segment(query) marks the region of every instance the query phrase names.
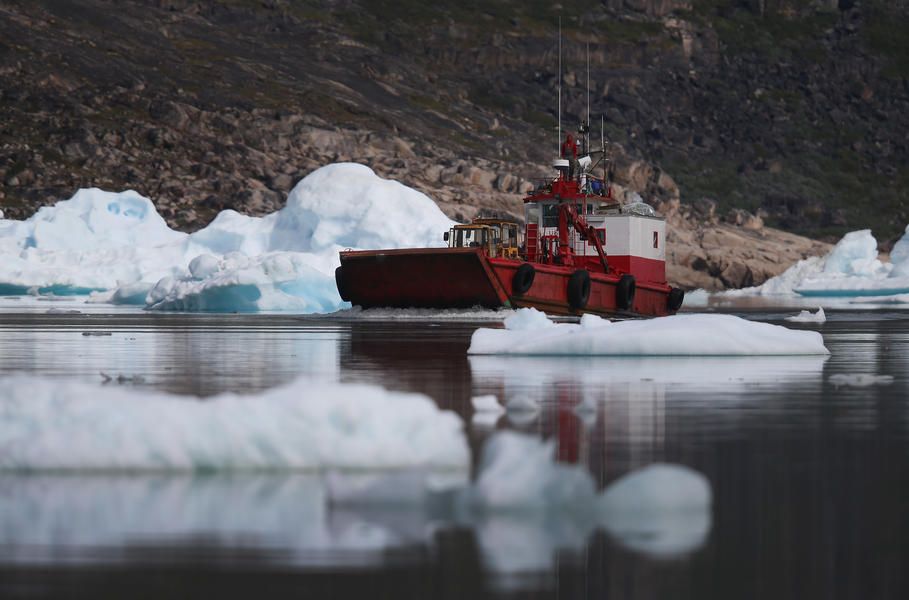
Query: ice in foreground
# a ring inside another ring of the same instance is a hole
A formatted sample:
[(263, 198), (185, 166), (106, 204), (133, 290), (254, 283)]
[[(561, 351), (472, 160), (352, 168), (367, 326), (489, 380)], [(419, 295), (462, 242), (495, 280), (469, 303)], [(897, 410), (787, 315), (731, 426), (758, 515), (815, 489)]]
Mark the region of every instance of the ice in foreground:
[[(36, 563), (131, 560), (160, 541), (168, 547), (217, 545), (226, 561), (226, 548), (267, 548), (270, 563), (319, 566), (382, 564), (391, 549), (433, 548), (438, 530), (453, 527), (475, 531), (485, 569), (493, 575), (496, 586), (520, 587), (553, 570), (558, 550), (582, 550), (595, 530), (601, 528), (632, 550), (659, 557), (693, 551), (702, 546), (711, 527), (711, 490), (706, 478), (682, 466), (656, 465), (625, 475), (596, 495), (584, 470), (554, 463), (550, 444), (517, 433), (494, 436), (484, 452), (483, 487), (462, 483), (459, 489), (420, 484), (430, 480), (418, 470), (389, 473), (290, 473), (282, 472), (179, 474), (157, 472), (142, 474), (0, 474), (0, 545), (4, 550), (3, 562)], [(548, 502), (537, 494), (560, 482), (565, 473), (583, 489), (585, 495), (574, 500), (561, 493), (559, 502)], [(484, 504), (483, 494), (516, 499), (513, 504)], [(520, 476), (512, 477), (506, 466), (520, 463)], [(508, 490), (490, 490), (495, 485)]]
[(825, 257), (812, 257), (800, 261), (781, 274), (756, 287), (722, 292), (724, 296), (773, 295), (798, 295), (816, 297), (884, 296), (909, 293), (909, 236), (905, 233), (892, 250), (890, 263), (883, 263), (878, 256), (877, 242), (869, 229), (847, 233)]
[(155, 392), (104, 387), (73, 382), (18, 376), (0, 379), (0, 471), (92, 471), (96, 472), (185, 471), (231, 471), (351, 469), (392, 469), (424, 467), (466, 470), (470, 461), (461, 419), (453, 413), (439, 410), (429, 398), (416, 394), (391, 392), (375, 386), (329, 383), (301, 379), (255, 396), (220, 395), (203, 400)]
[(770, 355), (829, 355), (819, 332), (799, 331), (775, 325), (746, 320), (732, 315), (687, 314), (644, 320), (613, 322), (591, 315), (584, 315), (579, 324), (556, 324), (540, 312), (532, 308), (520, 310), (505, 321), (505, 329), (482, 328), (473, 333), (468, 354), (613, 356), (735, 356)]
[(826, 316), (822, 307), (819, 307), (817, 311), (814, 314), (807, 310), (803, 310), (797, 315), (786, 317), (785, 321), (807, 323), (815, 323), (822, 324), (826, 322)]
[(26, 294), (31, 288), (41, 293), (80, 295), (94, 292), (93, 301), (140, 304), (161, 310), (252, 311), (263, 310), (290, 310), (298, 312), (330, 312), (346, 306), (337, 294), (333, 274), (340, 250), (440, 246), (443, 234), (452, 224), (429, 197), (397, 182), (383, 179), (366, 166), (355, 164), (333, 164), (314, 171), (294, 186), (283, 209), (261, 218), (245, 216), (231, 210), (223, 211), (205, 228), (190, 235), (169, 229), (150, 200), (132, 191), (112, 193), (96, 189), (82, 189), (70, 199), (42, 209), (26, 221), (0, 220), (0, 294)]

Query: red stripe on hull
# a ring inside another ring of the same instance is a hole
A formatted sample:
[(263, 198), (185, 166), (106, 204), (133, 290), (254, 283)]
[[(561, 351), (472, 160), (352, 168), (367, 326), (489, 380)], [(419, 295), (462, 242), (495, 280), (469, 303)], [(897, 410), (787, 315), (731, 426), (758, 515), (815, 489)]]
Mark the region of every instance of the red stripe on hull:
[[(634, 275), (639, 285), (644, 282), (650, 282), (662, 284), (666, 284), (665, 269), (665, 262), (660, 260), (644, 258), (635, 256), (625, 255), (609, 255), (608, 260), (610, 267), (621, 273), (628, 273)], [(598, 257), (595, 264), (599, 264)]]

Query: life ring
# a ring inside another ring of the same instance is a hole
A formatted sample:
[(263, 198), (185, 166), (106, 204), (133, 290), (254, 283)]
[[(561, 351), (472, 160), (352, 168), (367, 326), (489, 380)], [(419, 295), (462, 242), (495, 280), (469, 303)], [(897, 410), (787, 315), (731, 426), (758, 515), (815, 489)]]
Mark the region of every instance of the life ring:
[(632, 307), (636, 290), (636, 285), (635, 278), (631, 275), (626, 274), (622, 275), (616, 287), (616, 305), (619, 310), (628, 310)]
[(580, 269), (573, 272), (568, 281), (567, 288), (567, 293), (569, 305), (572, 309), (577, 310), (583, 309), (588, 303), (590, 292), (590, 276), (587, 270)]
[(667, 300), (667, 308), (670, 313), (675, 313), (680, 309), (683, 303), (685, 294), (684, 290), (677, 288), (671, 288)]
[(338, 266), (335, 271), (335, 279), (337, 288), (341, 299), (345, 301), (349, 301), (349, 298), (344, 282), (342, 266)]
[(535, 278), (535, 269), (531, 264), (525, 263), (518, 267), (512, 279), (512, 293), (519, 296), (528, 292), (532, 286)]

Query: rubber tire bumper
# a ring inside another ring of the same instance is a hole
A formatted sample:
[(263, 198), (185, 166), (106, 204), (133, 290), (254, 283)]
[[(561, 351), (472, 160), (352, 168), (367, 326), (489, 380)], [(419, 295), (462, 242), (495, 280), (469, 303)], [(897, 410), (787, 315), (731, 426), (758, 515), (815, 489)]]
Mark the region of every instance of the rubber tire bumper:
[(669, 312), (674, 313), (680, 309), (683, 303), (685, 294), (684, 290), (677, 288), (671, 288), (667, 300), (667, 308)]
[(583, 309), (587, 305), (589, 298), (591, 285), (589, 271), (582, 269), (573, 272), (568, 281), (567, 288), (567, 293), (569, 306), (575, 310)]
[(535, 268), (526, 262), (518, 267), (512, 279), (512, 294), (520, 296), (528, 292), (532, 287), (535, 277)]
[(347, 292), (346, 288), (344, 284), (343, 271), (343, 266), (340, 266), (335, 269), (335, 279), (337, 288), (341, 299), (345, 301), (349, 301), (349, 296)]
[(635, 278), (631, 275), (626, 274), (621, 276), (616, 288), (616, 305), (619, 310), (628, 310), (632, 308), (636, 290), (636, 285)]

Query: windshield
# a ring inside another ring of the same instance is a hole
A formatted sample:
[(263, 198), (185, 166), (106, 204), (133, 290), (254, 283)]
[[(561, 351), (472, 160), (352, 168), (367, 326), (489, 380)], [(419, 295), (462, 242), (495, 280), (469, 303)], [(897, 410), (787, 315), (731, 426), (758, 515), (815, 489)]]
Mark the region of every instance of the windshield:
[(457, 229), (453, 231), (452, 242), (452, 247), (476, 247), (484, 245), (487, 239), (487, 231), (483, 228), (475, 229)]

